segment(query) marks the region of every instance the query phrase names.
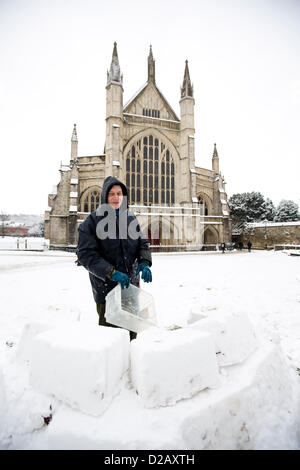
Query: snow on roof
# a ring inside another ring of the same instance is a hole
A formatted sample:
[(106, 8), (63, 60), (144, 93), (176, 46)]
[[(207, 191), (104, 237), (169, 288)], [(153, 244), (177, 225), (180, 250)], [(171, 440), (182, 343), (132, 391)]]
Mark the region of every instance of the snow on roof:
[[(135, 99), (148, 85), (150, 83), (147, 81), (135, 94), (125, 105), (123, 108), (125, 110)], [(161, 97), (165, 102), (170, 109), (171, 111), (174, 115), (176, 119), (180, 122), (179, 117), (178, 119), (177, 115), (163, 94), (158, 87), (156, 83), (154, 85)]]
[(176, 123), (180, 123), (180, 121), (176, 120), (169, 119), (163, 118), (162, 117), (158, 118), (153, 116), (149, 116), (138, 114), (123, 112), (124, 116), (131, 116), (142, 117), (147, 120), (147, 119), (157, 121), (169, 122)]
[(70, 170), (70, 166), (68, 165), (61, 165), (60, 171), (69, 171)]
[(124, 109), (132, 102), (134, 101), (134, 100), (143, 90), (147, 86), (148, 82), (146, 82), (133, 96), (129, 101), (125, 104)]
[(250, 227), (256, 227), (275, 226), (292, 226), (290, 225), (296, 226), (300, 225), (300, 221), (282, 222), (263, 221), (259, 221), (261, 222), (251, 222), (247, 223), (247, 226)]
[(161, 95), (161, 97), (165, 100), (166, 104), (167, 104), (174, 115), (179, 122), (179, 117), (178, 119), (177, 115), (166, 99), (165, 97), (156, 84), (155, 85), (157, 89)]

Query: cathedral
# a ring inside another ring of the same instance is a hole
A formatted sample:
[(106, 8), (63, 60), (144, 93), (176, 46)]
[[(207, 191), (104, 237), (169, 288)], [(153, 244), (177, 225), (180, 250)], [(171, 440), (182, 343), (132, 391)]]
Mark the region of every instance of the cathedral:
[(157, 86), (155, 75), (155, 63), (151, 45), (148, 60), (148, 74), (147, 83), (123, 106), (123, 78), (119, 62), (116, 43), (114, 43), (111, 65), (107, 74), (106, 97), (106, 140), (103, 154), (94, 156), (79, 156), (76, 123), (74, 126), (71, 141), (71, 153), (69, 165), (61, 165), (59, 183), (48, 197), (48, 207), (45, 213), (45, 238), (50, 239), (50, 249), (76, 250), (78, 226), (99, 205), (103, 180), (108, 176), (115, 176), (127, 185), (129, 209), (135, 213), (142, 229), (152, 247), (158, 249), (179, 249), (196, 250), (213, 248), (217, 244), (231, 242), (231, 223), (224, 178), (220, 172), (218, 151), (215, 143), (212, 158), (212, 169), (206, 169), (195, 165), (194, 126), (194, 95), (187, 60), (185, 64), (184, 76), (180, 96), (180, 117), (178, 117)]

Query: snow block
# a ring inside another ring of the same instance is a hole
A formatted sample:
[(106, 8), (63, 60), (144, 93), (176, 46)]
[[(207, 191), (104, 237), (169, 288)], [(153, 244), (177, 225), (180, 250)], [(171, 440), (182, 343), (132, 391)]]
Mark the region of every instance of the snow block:
[(82, 412), (98, 416), (106, 409), (116, 394), (120, 391), (122, 378), (129, 366), (129, 332), (124, 329), (95, 326), (79, 323), (49, 330), (36, 336), (33, 341), (33, 354), (31, 363), (30, 380), (33, 387), (46, 394), (51, 394), (68, 405)]
[(55, 325), (45, 324), (46, 323), (32, 322), (34, 323), (29, 323), (24, 326), (19, 343), (16, 354), (16, 359), (20, 362), (30, 362), (32, 355), (32, 346), (34, 337), (38, 334), (48, 330), (55, 327)]
[(0, 366), (0, 434), (2, 430), (2, 428), (1, 430), (4, 420), (3, 418), (5, 413), (6, 407), (6, 395), (5, 388), (4, 375), (3, 373), (1, 363)]
[[(47, 449), (52, 450), (151, 450), (182, 450), (256, 450), (284, 449), (294, 450), (299, 448), (299, 437), (297, 433), (299, 426), (299, 414), (296, 410), (295, 401), (298, 397), (297, 379), (287, 365), (284, 356), (277, 346), (269, 342), (262, 345), (243, 363), (225, 369), (226, 375), (221, 374), (222, 385), (216, 389), (209, 389), (197, 394), (188, 400), (181, 400), (173, 406), (163, 407), (150, 410), (146, 408), (133, 391), (124, 388), (104, 414), (97, 418), (76, 412), (69, 407), (59, 407), (47, 429)], [(34, 436), (30, 435), (32, 443)]]
[(211, 333), (213, 337), (215, 345), (215, 350), (219, 366), (225, 366), (232, 365), (243, 362), (257, 347), (257, 341), (254, 329), (252, 324), (247, 316), (243, 314), (226, 314), (222, 315), (217, 312), (212, 312), (209, 317), (200, 320), (190, 325), (188, 328), (197, 329)]
[(214, 387), (218, 385), (218, 369), (212, 334), (194, 329), (180, 329), (172, 331), (160, 330), (156, 328), (151, 328), (139, 334), (136, 340), (131, 343), (131, 376), (134, 387), (147, 408), (170, 405), (184, 398), (189, 398), (198, 392), (208, 387)]

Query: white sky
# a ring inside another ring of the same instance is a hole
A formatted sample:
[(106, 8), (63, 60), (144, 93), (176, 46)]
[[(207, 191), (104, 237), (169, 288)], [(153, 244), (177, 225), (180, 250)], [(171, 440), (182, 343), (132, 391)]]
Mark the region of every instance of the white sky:
[(0, 209), (6, 212), (43, 213), (48, 204), (47, 197), (54, 184), (58, 183), (60, 161), (69, 162), (73, 123), (77, 124), (80, 155), (95, 155), (103, 152), (105, 131), (105, 98), (106, 72), (110, 65), (114, 41), (118, 42), (118, 55), (124, 78), (124, 104), (147, 81), (147, 59), (151, 43), (156, 63), (156, 83), (179, 116), (180, 87), (183, 79), (185, 59), (189, 60), (190, 75), (194, 85), (196, 141), (196, 164), (210, 169), (213, 145), (216, 141), (220, 160), (220, 168), (226, 179), (228, 197), (237, 192), (260, 191), (276, 204), (283, 198), (300, 202), (300, 59), (300, 0), (138, 0), (0, 0), (0, 154), (1, 158)]

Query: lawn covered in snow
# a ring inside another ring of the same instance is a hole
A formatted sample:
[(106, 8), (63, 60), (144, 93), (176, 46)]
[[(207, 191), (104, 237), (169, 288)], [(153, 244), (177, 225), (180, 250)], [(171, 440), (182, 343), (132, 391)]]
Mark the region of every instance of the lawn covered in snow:
[[(87, 272), (83, 267), (76, 266), (74, 254), (62, 252), (28, 252), (0, 251), (0, 279), (1, 293), (0, 316), (0, 366), (6, 388), (8, 406), (2, 428), (0, 423), (0, 448), (47, 448), (48, 435), (52, 426), (52, 443), (58, 435), (62, 448), (70, 448), (78, 438), (78, 447), (89, 434), (91, 427), (96, 435), (97, 421), (107, 428), (113, 424), (107, 449), (111, 447), (115, 435), (115, 448), (126, 448), (117, 432), (124, 433), (124, 423), (133, 422), (126, 428), (134, 443), (136, 429), (141, 429), (141, 435), (145, 421), (149, 423), (141, 437), (144, 447), (148, 441), (149, 448), (182, 448), (183, 442), (187, 442), (187, 448), (198, 448), (192, 429), (196, 424), (184, 418), (184, 430), (180, 430), (186, 437), (186, 441), (181, 441), (174, 422), (189, 411), (196, 415), (209, 404), (213, 397), (221, 403), (225, 396), (221, 388), (210, 392), (202, 391), (190, 400), (184, 400), (172, 406), (144, 411), (133, 390), (127, 387), (114, 400), (113, 404), (102, 417), (96, 418), (72, 411), (54, 400), (52, 404), (52, 421), (47, 425), (41, 418), (40, 408), (45, 407), (44, 417), (49, 413), (47, 399), (34, 393), (28, 384), (28, 367), (15, 362), (15, 358), (24, 326), (29, 323), (38, 322), (61, 325), (80, 321), (87, 325), (97, 325), (97, 315)], [(288, 380), (293, 403), (289, 402), (285, 410), (277, 409), (275, 405), (266, 423), (262, 415), (260, 426), (261, 432), (255, 442), (254, 448), (300, 448), (299, 423), (300, 369), (300, 257), (280, 252), (235, 252), (204, 253), (153, 254), (153, 283), (148, 285), (142, 283), (141, 287), (154, 296), (159, 326), (164, 327), (186, 327), (204, 315), (209, 316), (210, 312), (246, 314), (252, 322), (261, 346), (265, 348), (269, 366), (282, 372), (282, 379), (276, 378), (283, 390)], [(231, 441), (230, 432), (234, 433), (228, 416), (225, 436), (211, 437), (205, 448), (247, 448), (247, 442), (254, 442), (244, 437), (236, 436)], [(248, 381), (242, 365), (222, 370), (225, 391), (231, 386), (230, 379), (241, 385)], [(67, 427), (80, 424), (80, 435), (71, 438)], [(252, 371), (259, 391), (259, 381), (255, 376), (255, 367), (250, 358), (247, 368)], [(215, 407), (216, 413), (222, 413), (223, 408), (219, 405)], [(250, 398), (243, 392), (240, 399), (246, 401)], [(276, 346), (276, 352), (268, 350), (268, 345)], [(259, 394), (254, 394), (254, 404), (259, 401)], [(241, 436), (245, 436), (245, 430), (241, 429)]]

